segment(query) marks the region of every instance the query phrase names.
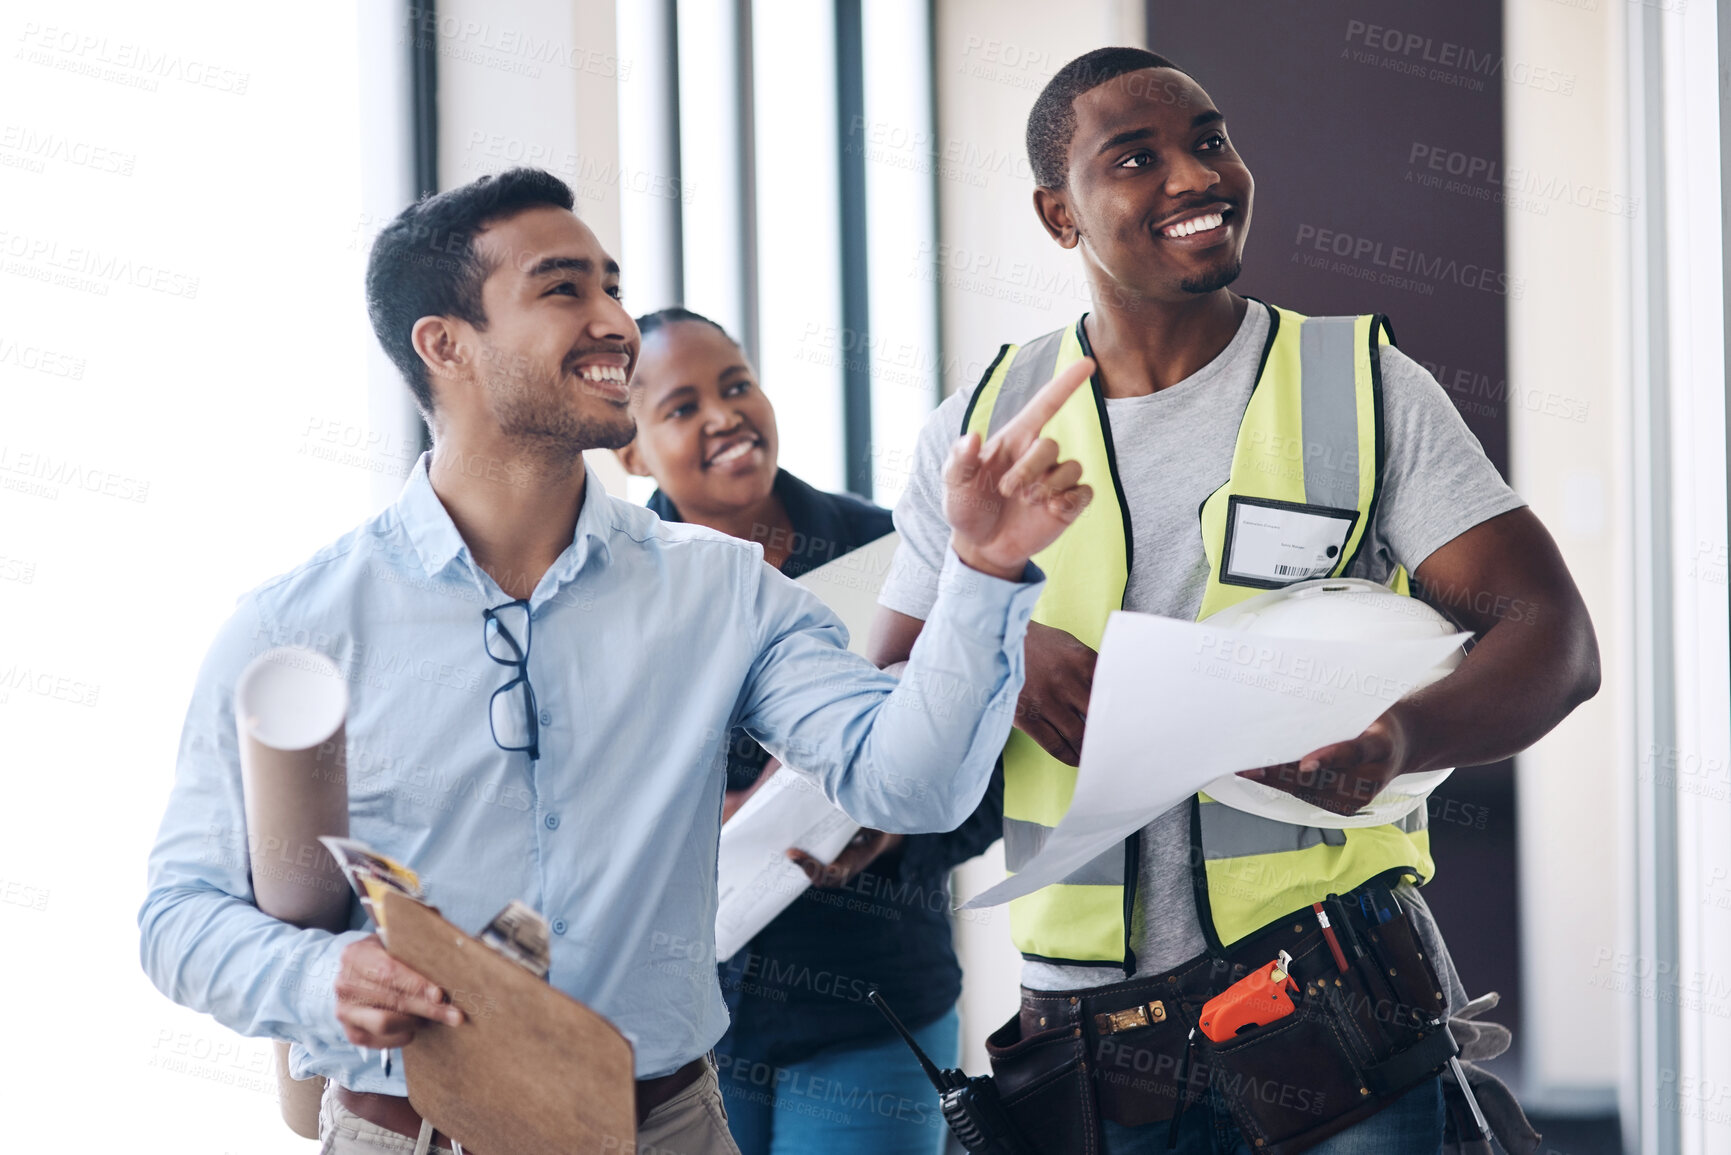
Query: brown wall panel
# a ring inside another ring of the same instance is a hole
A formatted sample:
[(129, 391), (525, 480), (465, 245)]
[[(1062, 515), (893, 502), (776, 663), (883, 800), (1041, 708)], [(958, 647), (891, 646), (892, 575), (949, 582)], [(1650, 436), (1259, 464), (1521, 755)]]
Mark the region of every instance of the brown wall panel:
[(1240, 290), (1309, 314), (1388, 313), (1401, 348), (1436, 373), (1500, 470), (1507, 467), (1505, 304), (1508, 294), (1522, 291), (1507, 275), (1502, 202), (1502, 80), (1559, 85), (1565, 78), (1502, 57), (1501, 5), (1480, 0), (1447, 3), (1377, 0), (1151, 0), (1148, 10), (1149, 45), (1194, 75), (1225, 113), (1230, 133), (1257, 181), (1254, 213)]

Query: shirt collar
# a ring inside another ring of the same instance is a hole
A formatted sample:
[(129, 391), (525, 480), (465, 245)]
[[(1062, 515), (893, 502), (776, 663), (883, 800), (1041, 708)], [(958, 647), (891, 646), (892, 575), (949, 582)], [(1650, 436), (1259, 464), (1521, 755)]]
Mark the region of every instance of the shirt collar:
[[(455, 560), (461, 559), (478, 580), (480, 573), (463, 538), (429, 481), (430, 452), (424, 452), (415, 464), (396, 503), (397, 515), (428, 577), (436, 576)], [(593, 557), (603, 564), (611, 560), (609, 539), (613, 524), (612, 499), (597, 474), (585, 463), (584, 499), (577, 518), (573, 540), (543, 578), (542, 587), (550, 580), (559, 586), (573, 578)]]
[(396, 504), (397, 515), (427, 575), (435, 576), (456, 558), (467, 553), (467, 546), (431, 485), (428, 471), (432, 454), (428, 451), (422, 453), (409, 475)]
[(613, 499), (594, 470), (585, 462), (585, 476), (584, 497), (574, 529), (573, 541), (555, 562), (543, 580), (544, 585), (549, 578), (561, 585), (573, 578), (593, 560), (600, 566), (611, 561), (610, 535), (615, 526)]

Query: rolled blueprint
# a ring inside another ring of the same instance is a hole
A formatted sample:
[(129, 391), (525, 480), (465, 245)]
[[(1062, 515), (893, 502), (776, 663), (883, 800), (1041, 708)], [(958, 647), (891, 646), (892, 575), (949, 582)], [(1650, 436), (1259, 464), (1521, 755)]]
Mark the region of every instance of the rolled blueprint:
[[(349, 922), (350, 889), (338, 866), (318, 839), (327, 834), (346, 838), (349, 831), (344, 722), (349, 702), (342, 671), (328, 658), (311, 650), (283, 647), (259, 655), (243, 671), (235, 690), (235, 711), (239, 733), (247, 839), (255, 904), (266, 914), (299, 927), (341, 932)], [(283, 1120), (300, 1136), (317, 1139), (319, 1108), (325, 1082), (321, 1076), (297, 1081), (288, 1074), (288, 1043), (278, 1041), (275, 1050)]]

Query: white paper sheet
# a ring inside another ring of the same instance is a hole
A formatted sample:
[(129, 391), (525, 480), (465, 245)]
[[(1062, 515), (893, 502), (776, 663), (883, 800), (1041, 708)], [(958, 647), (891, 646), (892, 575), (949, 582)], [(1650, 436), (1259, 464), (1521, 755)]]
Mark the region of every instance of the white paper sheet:
[(1322, 746), (1353, 737), (1401, 697), (1467, 635), (1414, 641), (1326, 642), (1252, 634), (1146, 614), (1118, 612), (1110, 617), (1096, 666), (1076, 790), (1068, 812), (1040, 850), (1017, 874), (965, 903), (967, 909), (997, 905), (1055, 883), (1221, 775), (1295, 760)]
[(850, 634), (850, 651), (862, 654), (877, 607), (877, 596), (885, 580), (900, 540), (899, 534), (892, 532), (805, 574), (795, 580), (815, 593), (843, 622)]
[(788, 849), (796, 846), (820, 861), (830, 862), (848, 843), (860, 827), (831, 803), (813, 781), (784, 767), (771, 777), (724, 826), (720, 842), (718, 904), (716, 923), (716, 958), (725, 962), (796, 899), (810, 885), (804, 871), (785, 856)]
[[(731, 957), (797, 898), (809, 884), (803, 871), (786, 857), (785, 851), (796, 847), (824, 863), (835, 859), (860, 827), (826, 798), (814, 782), (789, 768), (782, 768), (723, 826), (720, 840), (716, 940), (718, 961)], [(842, 620), (850, 635), (850, 651), (863, 653), (881, 587), (900, 537), (893, 532), (795, 579), (818, 595)]]

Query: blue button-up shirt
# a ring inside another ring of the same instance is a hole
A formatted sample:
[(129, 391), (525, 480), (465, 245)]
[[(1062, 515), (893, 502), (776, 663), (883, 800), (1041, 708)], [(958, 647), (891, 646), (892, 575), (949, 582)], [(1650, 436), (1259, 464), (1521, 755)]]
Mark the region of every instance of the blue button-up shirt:
[(648, 510), (611, 498), (591, 472), (573, 540), (535, 587), (529, 675), (542, 713), (539, 761), (499, 749), (488, 726), (488, 696), (513, 675), (485, 655), (481, 610), (511, 600), (477, 564), (429, 483), (424, 456), (394, 506), (243, 599), (202, 665), (181, 741), (176, 779), (149, 865), (149, 892), (139, 914), (142, 964), (160, 991), (246, 1035), (292, 1039), (291, 1071), (322, 1074), (356, 1090), (406, 1094), (399, 1066), (389, 1078), (348, 1041), (335, 1017), (332, 983), (343, 947), (366, 932), (358, 904), (348, 933), (298, 929), (258, 912), (252, 900), (233, 695), (248, 660), (277, 645), (310, 646), (333, 659), (348, 677), (347, 761), (351, 835), (415, 869), (446, 919), (475, 933), (512, 898), (524, 899), (553, 925), (551, 983), (609, 1018), (634, 1044), (637, 1077), (665, 1075), (712, 1048), (728, 1024), (715, 970), (716, 862), (728, 732), (741, 726), (866, 826), (910, 833), (954, 829), (975, 809), (1008, 732), (1022, 679), (1022, 639), (1041, 581), (1001, 582), (948, 559), (945, 587), (900, 682), (846, 651), (846, 629), (811, 593), (763, 564), (760, 547), (695, 526), (664, 523)]

